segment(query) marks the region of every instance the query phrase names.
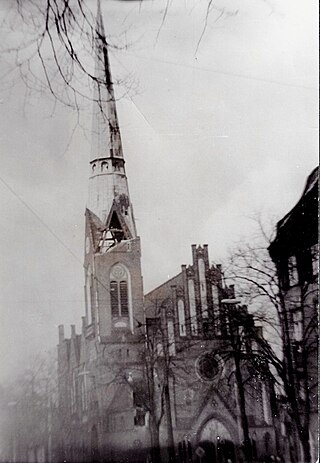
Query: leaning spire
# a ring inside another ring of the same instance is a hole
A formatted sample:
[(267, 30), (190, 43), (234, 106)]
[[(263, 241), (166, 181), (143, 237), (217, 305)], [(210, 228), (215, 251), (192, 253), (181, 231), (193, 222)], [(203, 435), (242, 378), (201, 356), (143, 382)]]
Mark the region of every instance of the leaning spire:
[(123, 157), (121, 139), (115, 101), (115, 97), (109, 59), (108, 48), (101, 9), (100, 0), (98, 1), (94, 48), (95, 54), (95, 78), (94, 101), (92, 136), (92, 143), (91, 158), (92, 160), (109, 157)]
[(87, 206), (105, 228), (106, 236), (113, 235), (108, 242), (113, 243), (133, 239), (137, 236), (131, 201), (130, 200), (126, 174), (125, 169), (120, 132), (116, 108), (115, 98), (108, 53), (108, 48), (100, 5), (100, 0), (98, 0), (95, 40), (95, 74), (92, 131), (92, 142), (90, 166), (91, 170), (89, 181), (89, 197)]

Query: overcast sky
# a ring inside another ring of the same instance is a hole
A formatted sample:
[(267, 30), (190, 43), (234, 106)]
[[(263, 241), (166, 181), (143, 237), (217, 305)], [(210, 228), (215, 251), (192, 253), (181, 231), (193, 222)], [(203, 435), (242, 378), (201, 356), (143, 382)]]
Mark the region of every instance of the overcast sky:
[[(295, 0), (216, 1), (198, 50), (197, 46), (203, 30), (208, 1), (178, 0), (171, 2), (164, 24), (159, 32), (166, 2), (160, 1), (101, 1), (107, 31), (112, 37), (125, 31), (130, 48), (110, 53), (112, 72), (115, 79), (134, 79), (137, 89), (117, 102), (131, 198), (142, 243), (142, 262), (145, 290), (148, 291), (180, 271), (180, 265), (191, 263), (191, 244), (208, 243), (211, 262), (220, 263), (233, 243), (253, 230), (249, 216), (259, 211), (281, 218), (299, 199), (308, 175), (317, 163), (317, 13), (315, 3)], [(83, 128), (78, 126), (72, 136), (77, 113), (58, 106), (53, 116), (49, 97), (45, 94), (34, 94), (25, 99), (25, 88), (15, 75), (15, 86), (8, 86), (8, 76), (0, 81), (1, 97), (0, 250), (1, 256), (0, 279), (0, 346), (2, 361), (0, 381), (15, 373), (35, 352), (48, 350), (57, 344), (57, 325), (76, 323), (79, 329), (83, 308), (83, 275), (84, 211), (87, 198), (88, 165), (90, 153), (90, 111), (81, 114)], [(2, 57), (1, 76), (11, 69), (12, 57)], [(6, 18), (8, 2), (0, 2), (1, 17)], [(8, 44), (13, 32), (3, 27)], [(227, 12), (218, 20), (221, 7)]]

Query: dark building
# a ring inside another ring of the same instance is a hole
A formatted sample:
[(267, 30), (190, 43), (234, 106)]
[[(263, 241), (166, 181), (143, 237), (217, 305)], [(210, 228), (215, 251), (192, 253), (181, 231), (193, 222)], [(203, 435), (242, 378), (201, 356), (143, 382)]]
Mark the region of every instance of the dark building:
[[(278, 222), (276, 236), (269, 248), (269, 253), (277, 268), (280, 290), (283, 301), (281, 308), (281, 321), (284, 343), (288, 348), (286, 359), (289, 370), (292, 366), (294, 384), (298, 409), (293, 411), (301, 416), (302, 427), (300, 432), (307, 432), (303, 439), (310, 441), (311, 461), (316, 461), (318, 450), (317, 392), (318, 366), (317, 354), (318, 338), (317, 330), (318, 320), (318, 277), (319, 265), (318, 242), (318, 168), (315, 168), (309, 176), (301, 198), (291, 211), (284, 218)], [(297, 447), (297, 441), (289, 423), (282, 426), (286, 442)], [(300, 461), (304, 461), (303, 450), (298, 446), (296, 452)], [(286, 449), (287, 453), (291, 449)]]

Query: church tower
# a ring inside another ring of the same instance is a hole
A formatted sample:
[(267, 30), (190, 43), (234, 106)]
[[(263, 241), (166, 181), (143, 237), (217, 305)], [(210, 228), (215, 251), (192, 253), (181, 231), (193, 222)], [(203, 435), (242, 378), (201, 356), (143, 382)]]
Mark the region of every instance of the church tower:
[(90, 164), (89, 195), (86, 212), (85, 243), (85, 255), (84, 264), (85, 272), (86, 328), (88, 334), (108, 341), (131, 338), (138, 334), (137, 327), (143, 325), (143, 289), (142, 285), (140, 240), (137, 235), (132, 205), (130, 199), (114, 92), (109, 60), (108, 49), (99, 1), (95, 42), (96, 61), (92, 137), (92, 148)]
[(79, 462), (124, 460), (138, 462), (147, 460), (142, 454), (149, 448), (149, 433), (140, 391), (144, 376), (143, 351), (145, 339), (144, 334), (143, 286), (142, 282), (140, 240), (137, 234), (129, 193), (108, 53), (108, 46), (105, 34), (99, 0), (95, 38), (96, 68), (93, 110), (92, 151), (90, 161), (89, 194), (85, 217), (85, 248), (84, 257), (86, 314), (82, 319), (82, 334), (76, 335), (75, 325), (71, 329), (71, 338), (65, 338), (63, 325), (59, 327), (58, 364), (59, 390), (59, 412), (61, 427), (59, 461)]

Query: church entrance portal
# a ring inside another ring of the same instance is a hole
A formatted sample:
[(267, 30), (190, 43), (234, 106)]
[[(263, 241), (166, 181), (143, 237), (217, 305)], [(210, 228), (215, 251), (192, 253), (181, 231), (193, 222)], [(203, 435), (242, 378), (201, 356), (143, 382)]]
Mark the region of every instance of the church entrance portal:
[(200, 434), (199, 442), (195, 451), (195, 460), (199, 463), (236, 463), (236, 455), (235, 446), (233, 442), (230, 433), (222, 423), (214, 419), (210, 419), (204, 426)]

